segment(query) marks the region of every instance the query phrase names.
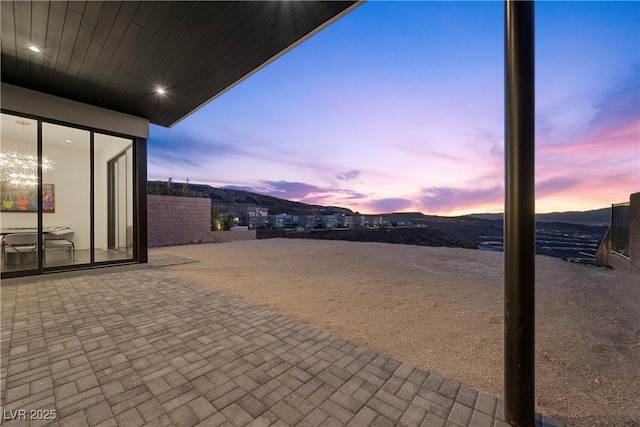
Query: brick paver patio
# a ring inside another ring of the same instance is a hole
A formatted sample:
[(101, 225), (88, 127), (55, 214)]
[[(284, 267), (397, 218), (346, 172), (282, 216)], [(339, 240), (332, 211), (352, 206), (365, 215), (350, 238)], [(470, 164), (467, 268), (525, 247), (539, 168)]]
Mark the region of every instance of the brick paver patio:
[[(388, 426), (504, 426), (502, 401), (348, 341), (273, 312), (171, 276), (159, 268), (142, 268), (126, 271), (88, 272), (72, 277), (49, 276), (31, 280), (5, 281), (2, 287), (1, 384), (4, 425), (117, 426)], [(564, 424), (538, 415), (538, 426), (560, 426)], [(149, 263), (155, 267), (190, 261), (164, 259)], [(56, 421), (29, 419), (51, 415), (55, 409)]]

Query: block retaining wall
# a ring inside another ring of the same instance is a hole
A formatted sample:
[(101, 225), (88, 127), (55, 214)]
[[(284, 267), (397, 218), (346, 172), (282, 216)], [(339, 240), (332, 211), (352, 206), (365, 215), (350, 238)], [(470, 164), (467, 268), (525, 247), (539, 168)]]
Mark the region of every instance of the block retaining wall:
[(252, 240), (256, 238), (255, 230), (243, 231), (211, 231), (211, 200), (206, 198), (183, 197), (152, 195), (147, 195), (148, 235), (148, 244), (150, 248), (156, 247), (189, 244), (223, 242), (242, 240)]

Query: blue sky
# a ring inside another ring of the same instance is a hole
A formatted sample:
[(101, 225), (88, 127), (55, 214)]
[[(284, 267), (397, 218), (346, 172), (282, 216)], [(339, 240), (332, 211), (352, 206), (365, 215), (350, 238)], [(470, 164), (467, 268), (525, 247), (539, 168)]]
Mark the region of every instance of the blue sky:
[[(364, 4), (171, 128), (150, 127), (148, 179), (185, 181), (253, 191), (307, 203), (344, 206), (363, 213), (418, 210), (425, 213), (451, 215), (475, 212), (499, 212), (503, 210), (504, 178), (503, 2), (383, 2), (373, 1)], [(627, 200), (630, 193), (640, 191), (640, 2), (541, 2), (536, 3), (536, 196), (538, 212), (594, 209)]]

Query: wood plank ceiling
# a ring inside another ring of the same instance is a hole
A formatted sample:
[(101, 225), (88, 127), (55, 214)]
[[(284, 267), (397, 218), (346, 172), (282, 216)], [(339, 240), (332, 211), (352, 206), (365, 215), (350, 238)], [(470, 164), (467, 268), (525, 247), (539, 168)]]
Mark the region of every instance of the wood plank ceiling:
[[(355, 6), (354, 1), (233, 1), (229, 2), (179, 1), (1, 1), (1, 70), (3, 82), (145, 118), (156, 125), (170, 126), (255, 71), (280, 53), (307, 36), (319, 27)], [(155, 93), (158, 86), (168, 91), (165, 97)], [(41, 49), (40, 53), (29, 50), (29, 45)]]

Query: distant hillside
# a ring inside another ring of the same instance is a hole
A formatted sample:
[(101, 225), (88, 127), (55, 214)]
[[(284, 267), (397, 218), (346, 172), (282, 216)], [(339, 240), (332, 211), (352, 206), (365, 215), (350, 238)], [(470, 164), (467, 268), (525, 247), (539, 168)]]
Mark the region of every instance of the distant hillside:
[[(570, 212), (557, 212), (541, 214), (536, 214), (536, 221), (541, 222), (557, 222), (574, 224), (595, 225), (609, 225), (611, 218), (611, 208), (604, 208), (600, 209), (581, 212), (572, 211)], [(471, 214), (467, 216), (481, 219), (498, 220), (503, 220), (503, 213), (497, 214)]]
[(317, 205), (313, 205), (281, 199), (274, 197), (240, 190), (216, 188), (209, 185), (160, 181), (147, 181), (148, 194), (182, 195), (196, 197), (205, 197), (210, 198), (214, 207), (218, 207), (222, 213), (227, 212), (240, 213), (242, 206), (250, 205), (267, 208), (270, 214), (288, 213), (294, 215), (314, 215), (335, 213), (354, 214), (350, 209), (339, 207), (328, 207)]
[(331, 240), (342, 240), (358, 242), (373, 242), (414, 245), (421, 246), (456, 247), (471, 249), (477, 249), (477, 242), (471, 240), (463, 239), (437, 229), (427, 228), (359, 228), (361, 229), (338, 230), (315, 230), (303, 232), (291, 232), (283, 230), (258, 230), (256, 237), (262, 239), (282, 237), (287, 238), (297, 238)]
[(611, 208), (609, 207), (595, 210), (580, 212), (557, 212), (538, 215), (536, 220), (543, 222), (559, 222), (590, 225), (609, 225), (611, 221)]
[[(282, 199), (271, 196), (240, 190), (216, 188), (209, 185), (160, 181), (147, 181), (148, 194), (166, 194), (210, 198), (213, 206), (218, 207), (222, 213), (229, 211), (239, 213), (242, 206), (250, 205), (267, 208), (270, 214), (286, 213), (294, 215), (313, 215), (337, 213), (353, 215), (353, 211), (347, 208), (330, 206), (311, 205)], [(503, 220), (503, 214), (473, 214), (457, 217), (426, 215), (420, 212), (400, 212), (394, 213), (374, 214), (395, 223), (411, 222), (415, 225), (431, 226), (448, 224), (462, 226), (485, 226), (491, 227), (495, 225), (485, 221)], [(591, 225), (609, 225), (611, 216), (611, 207), (583, 212), (559, 212), (536, 215), (536, 222), (548, 222)]]

